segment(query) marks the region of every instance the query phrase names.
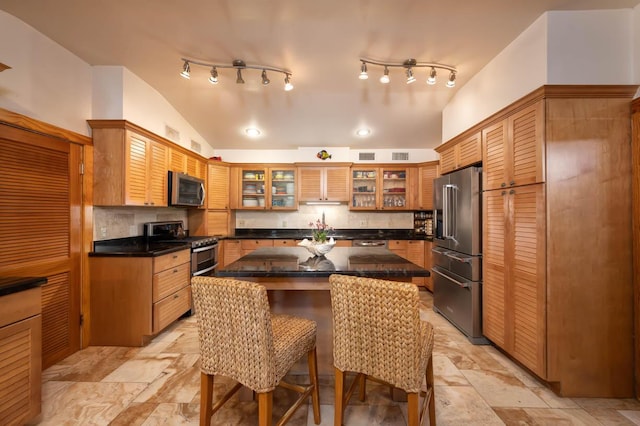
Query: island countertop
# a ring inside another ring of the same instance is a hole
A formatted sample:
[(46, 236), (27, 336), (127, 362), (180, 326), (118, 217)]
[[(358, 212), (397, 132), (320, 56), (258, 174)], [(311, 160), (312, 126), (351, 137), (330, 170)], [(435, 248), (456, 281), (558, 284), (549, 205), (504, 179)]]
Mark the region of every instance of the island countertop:
[(239, 278), (243, 277), (264, 278), (325, 278), (334, 273), (341, 274), (386, 279), (409, 279), (413, 277), (427, 277), (431, 275), (429, 271), (401, 257), (389, 250), (384, 248), (354, 247), (334, 247), (329, 253), (324, 256), (315, 257), (303, 247), (266, 247), (260, 248), (224, 267), (216, 270), (215, 275), (219, 277), (228, 277)]

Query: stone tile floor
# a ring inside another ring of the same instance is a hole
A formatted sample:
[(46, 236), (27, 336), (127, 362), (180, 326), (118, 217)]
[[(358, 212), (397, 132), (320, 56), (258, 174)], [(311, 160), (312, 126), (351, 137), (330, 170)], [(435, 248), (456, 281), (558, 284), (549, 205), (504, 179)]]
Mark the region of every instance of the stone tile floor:
[[(109, 347), (90, 347), (74, 354), (43, 372), (43, 404), (41, 417), (30, 424), (51, 425), (175, 425), (199, 424), (199, 383), (197, 327), (194, 316), (180, 320), (143, 348)], [(634, 399), (560, 398), (529, 374), (511, 362), (492, 346), (474, 346), (443, 318), (433, 311), (431, 292), (420, 291), (423, 306), (422, 317), (432, 323), (436, 329), (434, 361), (437, 425), (640, 425), (640, 402)], [(386, 387), (370, 383), (365, 403), (360, 403), (355, 396), (345, 412), (345, 424), (349, 426), (370, 425), (406, 425), (406, 404), (391, 401)], [(235, 396), (213, 419), (213, 425), (249, 425), (257, 423), (257, 403), (241, 401)], [(333, 385), (331, 376), (321, 376), (321, 425), (333, 425)], [(278, 388), (274, 397), (274, 417), (281, 415), (296, 395)], [(298, 410), (289, 425), (314, 425), (312, 411), (307, 404)], [(232, 385), (231, 380), (217, 380), (216, 386), (221, 392)]]

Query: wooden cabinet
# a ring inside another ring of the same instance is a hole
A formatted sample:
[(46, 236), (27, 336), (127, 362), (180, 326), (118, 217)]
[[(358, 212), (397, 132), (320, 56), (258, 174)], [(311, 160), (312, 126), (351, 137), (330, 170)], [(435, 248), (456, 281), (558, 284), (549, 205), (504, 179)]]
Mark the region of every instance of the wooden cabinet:
[(417, 203), (413, 206), (419, 210), (433, 210), (433, 180), (439, 176), (438, 167), (438, 162), (430, 162), (426, 163), (420, 164), (418, 168), (418, 192)]
[(440, 146), (435, 149), (440, 155), (440, 173), (444, 174), (478, 163), (482, 161), (482, 141), (480, 132), (476, 132), (469, 135), (462, 135), (461, 137), (455, 138)]
[[(388, 240), (388, 246), (389, 250), (402, 257), (419, 266), (424, 267), (424, 259), (425, 241), (421, 240)], [(424, 277), (413, 277), (412, 282), (417, 285), (424, 285), (425, 283)]]
[(197, 177), (206, 181), (207, 175), (207, 163), (204, 161), (188, 153), (188, 151), (183, 148), (175, 146), (171, 148), (169, 154), (169, 170), (176, 172), (186, 173), (191, 176)]
[(544, 182), (544, 102), (541, 100), (482, 130), (483, 148), (483, 188), (487, 190)]
[(299, 201), (325, 201), (348, 202), (349, 198), (349, 172), (350, 170), (348, 166), (325, 167), (317, 166), (298, 166), (299, 184), (299, 188), (298, 197)]
[(406, 210), (410, 209), (407, 197), (410, 186), (409, 167), (385, 166), (379, 167), (363, 165), (359, 165), (351, 168), (350, 203), (350, 209), (355, 210)]
[(242, 256), (250, 253), (259, 248), (264, 247), (274, 247), (274, 240), (270, 239), (256, 239), (254, 240), (246, 239), (241, 240)]
[(191, 253), (189, 249), (154, 257), (90, 257), (91, 291), (91, 345), (144, 346), (151, 337), (161, 331), (191, 308), (190, 278), (191, 274), (190, 265)]
[(483, 334), (539, 376), (546, 377), (545, 352), (546, 323), (545, 318), (546, 301), (545, 258), (546, 235), (544, 185), (538, 184), (499, 190), (483, 192), (483, 217), (485, 229), (483, 244)]
[(114, 206), (124, 205), (133, 206), (167, 206), (168, 187), (167, 182), (167, 174), (168, 148), (164, 145), (131, 129), (119, 128), (100, 128), (93, 128), (94, 156), (94, 196), (93, 200), (95, 205)]
[(498, 346), (551, 385), (558, 394), (568, 397), (630, 397), (634, 395), (633, 376), (633, 296), (630, 222), (631, 154), (629, 139), (630, 100), (637, 86), (545, 86), (518, 101), (481, 127), (484, 139), (483, 246), (483, 333)]
[(229, 183), (230, 175), (229, 166), (222, 164), (212, 164), (208, 164), (207, 189), (207, 208), (215, 210), (224, 210), (229, 208), (229, 193), (230, 187)]
[[(424, 268), (430, 271), (432, 275), (431, 269), (433, 264), (432, 259), (432, 255), (433, 241), (425, 241), (424, 258)], [(424, 284), (427, 289), (433, 292), (433, 277), (432, 276), (428, 277), (425, 277)]]
[(223, 241), (224, 247), (224, 252), (222, 265), (219, 266), (222, 267), (230, 264), (237, 260), (243, 256), (243, 250), (241, 244), (242, 240), (232, 239), (226, 239)]
[(41, 398), (42, 340), (41, 289), (38, 287), (0, 297), (0, 357), (0, 391), (3, 395), (0, 399), (0, 417), (2, 424), (11, 425), (23, 425), (41, 413)]
[(291, 165), (271, 165), (269, 166), (250, 166), (240, 167), (238, 172), (240, 182), (239, 187), (240, 193), (239, 197), (241, 201), (237, 207), (238, 209), (257, 210), (296, 210), (298, 205), (297, 196), (297, 168)]

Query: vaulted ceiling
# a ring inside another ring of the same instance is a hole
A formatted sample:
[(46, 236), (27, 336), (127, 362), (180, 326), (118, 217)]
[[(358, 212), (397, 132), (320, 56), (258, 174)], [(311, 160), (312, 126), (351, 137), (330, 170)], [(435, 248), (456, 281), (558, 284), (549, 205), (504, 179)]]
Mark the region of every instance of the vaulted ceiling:
[[(545, 11), (624, 8), (636, 6), (640, 0), (456, 0), (329, 0), (317, 1), (295, 0), (55, 0), (0, 0), (0, 8), (24, 21), (91, 65), (123, 65), (162, 94), (215, 149), (285, 149), (310, 146), (365, 148), (431, 148), (441, 143), (441, 111), (456, 91)], [(417, 82), (407, 85), (403, 68), (390, 68), (390, 84), (380, 84), (383, 67), (368, 66), (369, 80), (359, 80), (360, 58), (399, 63), (409, 58), (422, 62), (435, 62), (457, 67), (456, 88), (445, 87), (447, 72), (439, 70), (437, 85), (426, 85), (429, 68), (414, 69)], [(207, 81), (212, 68), (192, 65), (190, 80), (179, 77), (183, 64), (181, 57), (203, 62), (231, 65), (233, 60), (240, 59), (251, 65), (260, 65), (291, 70), (294, 90), (284, 92), (282, 74), (268, 73), (271, 84), (262, 86), (260, 70), (244, 70), (245, 84), (236, 84), (236, 69), (219, 69), (219, 83), (214, 86)], [(250, 139), (243, 131), (252, 125), (263, 132), (258, 138)], [(359, 137), (355, 133), (361, 126), (372, 130), (368, 137)]]

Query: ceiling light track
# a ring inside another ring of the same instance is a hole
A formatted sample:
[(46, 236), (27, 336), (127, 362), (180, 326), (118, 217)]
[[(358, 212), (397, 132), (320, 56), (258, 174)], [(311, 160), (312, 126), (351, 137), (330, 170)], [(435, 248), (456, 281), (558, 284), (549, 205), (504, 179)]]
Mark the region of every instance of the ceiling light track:
[(432, 62), (419, 62), (414, 59), (408, 59), (400, 63), (378, 61), (365, 58), (360, 58), (361, 64), (359, 78), (363, 80), (368, 79), (368, 71), (367, 64), (384, 67), (384, 73), (380, 79), (381, 83), (386, 84), (390, 82), (389, 68), (397, 67), (405, 69), (406, 79), (407, 84), (415, 82), (416, 78), (414, 74), (414, 68), (430, 68), (426, 81), (428, 85), (432, 85), (436, 83), (437, 73), (438, 69), (447, 70), (449, 74), (446, 86), (454, 88), (457, 71), (455, 67), (448, 65)]
[(180, 75), (189, 80), (191, 71), (191, 65), (195, 65), (210, 68), (210, 76), (208, 79), (210, 83), (215, 84), (219, 83), (218, 69), (236, 69), (236, 84), (244, 84), (245, 82), (242, 76), (242, 71), (248, 69), (261, 70), (261, 80), (263, 85), (267, 85), (271, 82), (267, 75), (267, 72), (274, 72), (284, 74), (284, 90), (287, 91), (294, 89), (291, 82), (292, 72), (286, 69), (263, 65), (254, 65), (245, 63), (243, 60), (235, 60), (230, 64), (218, 64), (199, 61), (187, 58), (181, 58), (183, 65)]

